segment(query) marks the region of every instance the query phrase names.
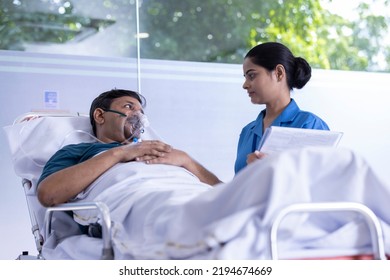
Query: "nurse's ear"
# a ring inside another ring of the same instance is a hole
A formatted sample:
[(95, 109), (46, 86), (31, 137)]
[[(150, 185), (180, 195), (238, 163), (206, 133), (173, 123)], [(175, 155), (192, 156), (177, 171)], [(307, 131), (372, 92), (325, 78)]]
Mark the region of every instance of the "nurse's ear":
[(282, 81), (286, 76), (286, 74), (284, 66), (280, 64), (277, 64), (275, 68), (275, 72), (276, 78), (278, 82)]

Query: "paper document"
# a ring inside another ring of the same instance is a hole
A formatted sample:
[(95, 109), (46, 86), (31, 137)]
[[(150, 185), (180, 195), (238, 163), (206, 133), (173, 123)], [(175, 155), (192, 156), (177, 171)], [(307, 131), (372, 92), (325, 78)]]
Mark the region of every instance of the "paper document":
[(313, 146), (326, 146), (333, 147), (337, 146), (343, 134), (342, 132), (323, 130), (296, 128), (284, 127), (272, 126), (267, 128), (260, 142), (258, 150), (265, 153), (272, 154), (270, 153), (280, 152), (289, 149), (293, 149), (306, 147)]

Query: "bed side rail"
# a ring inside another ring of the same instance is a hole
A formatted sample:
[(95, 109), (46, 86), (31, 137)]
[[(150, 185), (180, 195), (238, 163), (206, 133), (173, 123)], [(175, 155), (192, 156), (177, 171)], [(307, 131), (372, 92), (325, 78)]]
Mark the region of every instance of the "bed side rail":
[(42, 258), (42, 255), (41, 255), (43, 243), (44, 241), (42, 236), (40, 233), (39, 225), (37, 219), (33, 210), (32, 207), (29, 202), (27, 193), (31, 188), (32, 184), (30, 180), (24, 179), (23, 178), (22, 183), (22, 184), (25, 194), (26, 201), (30, 218), (32, 234), (33, 234), (37, 251), (38, 251), (38, 255), (37, 258), (40, 259)]
[(280, 224), (285, 217), (290, 214), (295, 213), (326, 212), (355, 212), (361, 215), (364, 219), (369, 228), (374, 257), (374, 259), (381, 260), (386, 260), (384, 245), (384, 239), (382, 229), (379, 220), (372, 210), (360, 203), (350, 202), (331, 202), (329, 203), (310, 203), (294, 204), (286, 207), (277, 214), (271, 227), (270, 234), (270, 247), (271, 257), (274, 261), (278, 259), (278, 253), (277, 236)]
[(111, 239), (111, 220), (109, 210), (106, 204), (102, 202), (76, 202), (72, 203), (66, 203), (62, 204), (52, 207), (47, 208), (44, 221), (45, 229), (45, 236), (48, 237), (51, 232), (51, 224), (53, 213), (57, 211), (62, 211), (85, 210), (97, 210), (99, 213), (102, 220), (102, 231), (103, 247), (101, 259), (106, 260), (110, 260), (114, 259), (114, 256)]

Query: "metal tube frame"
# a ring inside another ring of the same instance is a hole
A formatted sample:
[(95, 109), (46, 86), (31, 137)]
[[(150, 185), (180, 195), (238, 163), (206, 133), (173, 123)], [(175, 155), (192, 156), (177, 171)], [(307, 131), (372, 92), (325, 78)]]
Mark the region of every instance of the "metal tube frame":
[(114, 259), (114, 254), (111, 241), (111, 220), (109, 212), (107, 205), (102, 202), (77, 202), (73, 203), (68, 203), (62, 204), (52, 207), (47, 208), (45, 215), (44, 226), (45, 224), (45, 236), (46, 238), (50, 235), (51, 231), (51, 224), (53, 213), (57, 211), (88, 210), (98, 210), (102, 221), (102, 231), (103, 247), (101, 259), (105, 259), (107, 260)]
[(28, 198), (28, 192), (31, 188), (32, 184), (30, 180), (24, 179), (23, 178), (22, 183), (22, 184), (25, 194), (26, 201), (29, 212), (32, 233), (34, 237), (36, 248), (38, 252), (37, 259), (42, 259), (42, 255), (41, 255), (43, 243), (44, 241), (42, 235), (40, 234), (39, 227), (35, 214), (30, 205)]
[(352, 202), (330, 202), (328, 203), (308, 203), (294, 204), (286, 207), (277, 214), (271, 227), (270, 234), (270, 247), (271, 257), (274, 261), (278, 259), (278, 253), (277, 236), (280, 224), (286, 216), (293, 213), (328, 212), (355, 212), (361, 215), (364, 219), (368, 226), (372, 243), (374, 259), (381, 260), (386, 260), (386, 257), (384, 247), (384, 241), (382, 229), (379, 220), (372, 210), (363, 204)]

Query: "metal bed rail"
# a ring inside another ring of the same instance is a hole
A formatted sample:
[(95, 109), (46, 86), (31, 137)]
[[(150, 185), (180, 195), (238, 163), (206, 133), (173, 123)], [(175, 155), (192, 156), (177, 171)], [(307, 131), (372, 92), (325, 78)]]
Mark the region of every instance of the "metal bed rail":
[(45, 234), (46, 238), (50, 235), (51, 231), (51, 224), (53, 213), (57, 211), (63, 211), (86, 210), (98, 210), (102, 221), (102, 232), (103, 246), (101, 259), (105, 260), (109, 260), (114, 259), (114, 254), (112, 246), (111, 237), (111, 220), (109, 210), (106, 204), (102, 202), (76, 202), (74, 203), (68, 203), (57, 205), (53, 207), (48, 207), (45, 214), (45, 218), (44, 222), (45, 226)]
[(282, 209), (276, 216), (270, 230), (270, 246), (271, 258), (275, 260), (279, 258), (277, 241), (279, 228), (282, 221), (287, 215), (294, 213), (331, 212), (355, 212), (361, 215), (364, 219), (369, 229), (373, 251), (373, 258), (379, 260), (386, 260), (384, 245), (384, 239), (382, 229), (379, 220), (372, 210), (360, 203), (350, 202), (330, 202), (328, 203), (309, 203), (293, 204)]
[(28, 198), (28, 192), (31, 188), (32, 184), (30, 180), (24, 179), (22, 181), (22, 185), (24, 190), (26, 201), (30, 219), (32, 233), (34, 237), (36, 248), (38, 252), (37, 259), (42, 259), (42, 255), (41, 255), (43, 243), (44, 243), (44, 240), (41, 234), (40, 235), (39, 225), (36, 217)]

